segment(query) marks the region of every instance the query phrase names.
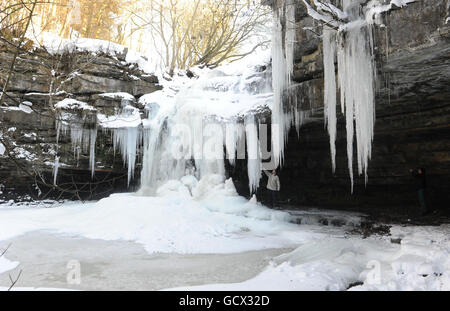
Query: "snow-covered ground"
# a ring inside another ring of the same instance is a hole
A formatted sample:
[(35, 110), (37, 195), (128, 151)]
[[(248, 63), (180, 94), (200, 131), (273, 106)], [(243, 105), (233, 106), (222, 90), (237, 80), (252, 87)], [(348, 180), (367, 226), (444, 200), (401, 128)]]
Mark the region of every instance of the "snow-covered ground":
[(319, 240), (310, 241), (303, 244), (293, 251), (274, 258), (270, 265), (257, 276), (245, 282), (225, 284), (214, 284), (192, 287), (179, 287), (174, 289), (179, 290), (282, 290), (288, 291), (297, 290), (388, 290), (392, 291), (415, 290), (450, 290), (450, 242), (448, 236), (450, 229), (449, 225), (440, 227), (394, 227), (392, 231), (394, 237), (402, 237), (401, 244), (391, 243), (390, 239), (377, 237), (363, 239), (356, 237), (337, 238), (332, 236)]
[[(450, 290), (450, 226), (430, 227), (391, 227), (391, 236), (372, 236), (366, 239), (351, 233), (351, 227), (324, 226), (319, 223), (295, 224), (295, 216), (286, 212), (271, 210), (257, 203), (238, 196), (231, 181), (225, 181), (219, 176), (207, 176), (205, 181), (172, 181), (161, 187), (154, 198), (135, 194), (117, 194), (97, 202), (82, 203), (65, 203), (51, 207), (20, 207), (4, 206), (0, 210), (0, 247), (12, 246), (0, 260), (0, 286), (8, 287), (7, 275), (24, 269), (17, 289), (48, 288), (89, 289), (159, 289), (214, 290), (347, 290), (351, 285), (351, 290)], [(67, 264), (72, 258), (81, 261), (81, 285), (66, 285)], [(342, 214), (349, 224), (357, 224), (359, 214)]]

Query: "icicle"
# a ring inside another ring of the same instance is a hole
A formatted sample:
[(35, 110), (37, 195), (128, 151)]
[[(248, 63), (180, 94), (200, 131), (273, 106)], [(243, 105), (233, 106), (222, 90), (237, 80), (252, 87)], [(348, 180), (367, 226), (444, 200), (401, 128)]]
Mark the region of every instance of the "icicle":
[(285, 113), (283, 107), (283, 93), (288, 88), (293, 70), (293, 52), (295, 37), (295, 1), (291, 0), (283, 0), (280, 7), (274, 10), (274, 27), (272, 37), (272, 84), (274, 95), (274, 101), (272, 115), (272, 155), (277, 166), (281, 165), (284, 157), (284, 149), (287, 139), (289, 129), (291, 124), (290, 119), (290, 115)]
[[(227, 153), (227, 157), (230, 164), (233, 165), (235, 164), (236, 156), (238, 149), (239, 144), (244, 132), (243, 125), (239, 123), (227, 123), (225, 131), (225, 145)], [(243, 157), (238, 154), (238, 159)]]
[(339, 86), (341, 93), (341, 104), (346, 113), (347, 143), (347, 149), (348, 163), (353, 192), (353, 141), (355, 134), (356, 136), (358, 172), (361, 176), (364, 172), (366, 182), (367, 184), (367, 176), (368, 162), (371, 157), (375, 118), (375, 80), (376, 74), (373, 53), (373, 38), (371, 25), (366, 22), (359, 11), (357, 4), (349, 0), (343, 0), (343, 6), (344, 10), (350, 17), (351, 22), (344, 27), (339, 34), (340, 41), (338, 52), (338, 76)]
[(259, 142), (258, 137), (258, 129), (256, 120), (254, 115), (248, 115), (245, 120), (246, 133), (247, 145), (248, 161), (247, 165), (248, 171), (249, 185), (250, 193), (255, 193), (259, 185), (261, 177), (261, 159)]
[(57, 181), (58, 171), (60, 166), (59, 161), (60, 157), (56, 156), (55, 157), (53, 171), (53, 183), (56, 187), (57, 183)]
[(127, 167), (128, 181), (128, 185), (130, 184), (131, 180), (134, 176), (135, 166), (136, 162), (137, 150), (140, 143), (140, 129), (137, 127), (129, 127), (127, 128), (119, 128), (113, 130), (114, 144), (114, 148), (120, 150), (124, 163)]
[(91, 176), (93, 179), (95, 172), (95, 151), (97, 135), (97, 130), (96, 128), (94, 129), (90, 129), (89, 132), (89, 146), (90, 160), (89, 158), (91, 171)]
[(336, 167), (336, 133), (337, 129), (336, 126), (337, 122), (336, 117), (336, 102), (337, 104), (336, 96), (337, 92), (336, 85), (335, 63), (336, 53), (336, 31), (325, 26), (324, 25), (323, 40), (324, 72), (325, 85), (324, 86), (324, 115), (330, 138), (330, 148), (332, 164), (332, 169), (334, 174)]

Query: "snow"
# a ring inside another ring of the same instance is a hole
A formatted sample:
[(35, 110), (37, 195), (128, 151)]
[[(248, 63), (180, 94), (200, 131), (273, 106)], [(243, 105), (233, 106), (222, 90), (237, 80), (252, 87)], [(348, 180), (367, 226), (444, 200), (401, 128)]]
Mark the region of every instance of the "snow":
[(97, 115), (97, 119), (99, 124), (102, 128), (109, 129), (134, 128), (136, 128), (142, 125), (142, 121), (140, 113), (138, 109), (132, 106), (128, 105), (122, 109), (122, 113), (117, 114), (115, 115), (107, 116), (103, 114), (99, 113)]
[(55, 104), (55, 108), (57, 109), (72, 110), (85, 110), (96, 111), (96, 108), (84, 102), (73, 99), (67, 98)]
[(158, 189), (158, 195), (153, 197), (140, 196), (136, 194), (116, 194), (100, 201), (85, 204), (77, 203), (67, 203), (59, 207), (51, 208), (28, 208), (0, 209), (0, 241), (33, 231), (42, 230), (56, 234), (79, 236), (93, 239), (134, 241), (143, 245), (149, 253), (164, 252), (173, 253), (232, 253), (262, 249), (291, 247), (308, 237), (315, 236), (319, 237), (324, 234), (307, 232), (299, 235), (294, 234), (297, 226), (288, 222), (291, 218), (287, 213), (271, 210), (259, 204), (248, 202), (245, 198), (238, 196), (232, 182), (224, 182), (223, 176), (211, 175), (205, 177), (197, 183), (191, 176), (183, 181), (191, 185), (192, 197), (187, 186), (179, 181), (170, 181)]
[[(38, 47), (43, 46), (51, 55), (77, 52), (88, 52), (97, 55), (102, 53), (116, 57), (120, 55), (125, 57), (125, 64), (136, 64), (142, 70), (147, 73), (154, 73), (155, 65), (150, 58), (150, 60), (139, 53), (135, 51), (130, 50), (126, 47), (112, 42), (96, 39), (87, 38), (65, 39), (48, 32), (42, 32), (40, 42), (36, 41), (35, 46)], [(35, 38), (35, 36), (31, 36), (31, 38)]]
[(5, 107), (1, 107), (2, 110), (9, 111), (20, 111), (29, 114), (33, 112), (33, 111), (30, 105), (24, 104), (28, 102), (24, 102), (18, 105), (20, 106), (17, 107), (13, 106)]
[(117, 92), (115, 93), (103, 93), (98, 95), (101, 97), (103, 97), (111, 99), (118, 99), (127, 100), (131, 102), (133, 102), (135, 101), (135, 97), (132, 95), (128, 93), (124, 92)]
[(350, 291), (375, 290), (450, 290), (450, 239), (448, 235), (450, 226), (443, 225), (439, 227), (402, 227), (394, 226), (391, 230), (393, 234), (392, 238), (399, 236), (404, 237), (400, 244), (391, 244), (388, 238), (373, 237), (366, 239), (355, 237), (340, 238), (334, 237), (329, 237), (304, 243), (293, 251), (276, 257), (268, 267), (257, 276), (245, 282), (225, 284), (212, 284), (190, 287), (177, 288), (173, 290), (207, 290), (236, 291), (243, 290), (247, 291), (270, 290), (328, 290), (335, 291), (348, 289), (350, 285), (360, 281), (364, 284), (351, 287)]
[(3, 144), (0, 143), (0, 156), (3, 156), (5, 153), (6, 149)]
[[(337, 27), (339, 26), (339, 23), (334, 20), (329, 16), (320, 13), (313, 9), (309, 3), (305, 0), (303, 0), (303, 2), (306, 6), (308, 15), (312, 17), (316, 20), (321, 21), (332, 26)], [(322, 8), (326, 6), (320, 5), (317, 7)], [(319, 3), (316, 1), (313, 2), (317, 5)], [(340, 16), (341, 14), (342, 13), (336, 11)]]
[(13, 262), (5, 258), (5, 256), (1, 256), (0, 259), (0, 274), (14, 269), (20, 264), (17, 262)]
[[(234, 254), (253, 250), (288, 249), (274, 259), (257, 275), (239, 283), (206, 284), (198, 286), (178, 287), (169, 290), (221, 290), (225, 291), (258, 290), (450, 290), (450, 225), (434, 226), (392, 226), (390, 236), (373, 236), (366, 238), (348, 233), (352, 227), (338, 227), (309, 224), (295, 225), (293, 215), (283, 211), (275, 211), (258, 204), (254, 198), (249, 201), (237, 195), (233, 182), (220, 175), (208, 175), (198, 181), (192, 174), (177, 180), (171, 180), (157, 189), (155, 196), (151, 197), (134, 194), (116, 194), (100, 201), (83, 204), (75, 202), (30, 208), (24, 207), (6, 207), (0, 209), (0, 242), (29, 233), (36, 235), (43, 233), (56, 236), (63, 241), (72, 237), (79, 237), (109, 241), (131, 241), (142, 245), (148, 253), (205, 254)], [(343, 217), (347, 223), (358, 223), (357, 214), (330, 212), (331, 216)], [(18, 262), (12, 263), (4, 258), (0, 258), (0, 273), (17, 268)], [(97, 256), (101, 257), (103, 250), (99, 248)], [(400, 240), (399, 244), (390, 240)], [(313, 210), (311, 214), (320, 213)]]
[(26, 102), (22, 102), (19, 106), (19, 110), (20, 109), (24, 112), (29, 114), (33, 112), (32, 108), (31, 108), (33, 104), (31, 102), (25, 101)]
[(366, 21), (371, 24), (373, 24), (381, 14), (387, 12), (391, 10), (395, 7), (401, 8), (408, 5), (410, 3), (416, 2), (418, 0), (391, 0), (388, 4), (384, 4), (380, 3), (380, 0), (373, 0), (369, 2), (367, 6), (367, 10), (365, 14)]
[(337, 17), (341, 20), (344, 20), (348, 18), (348, 14), (342, 11), (331, 3), (326, 3), (326, 5), (316, 0), (314, 0), (314, 4), (315, 4), (317, 8), (325, 12), (331, 13), (333, 15)]
[(72, 53), (76, 51), (83, 52), (99, 53), (103, 53), (112, 55), (119, 54), (124, 54), (126, 50), (124, 46), (107, 41), (96, 39), (87, 38), (67, 39), (62, 38), (54, 34), (45, 31), (42, 35), (42, 45), (46, 48), (49, 53), (54, 54)]

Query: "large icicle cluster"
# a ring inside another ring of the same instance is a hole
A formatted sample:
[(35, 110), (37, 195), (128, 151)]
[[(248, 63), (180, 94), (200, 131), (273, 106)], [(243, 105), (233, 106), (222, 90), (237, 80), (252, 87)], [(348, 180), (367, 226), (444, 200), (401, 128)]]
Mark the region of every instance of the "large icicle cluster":
[[(81, 152), (89, 152), (89, 164), (93, 178), (95, 171), (95, 151), (97, 136), (97, 122), (96, 109), (86, 103), (71, 99), (66, 99), (54, 105), (58, 112), (56, 123), (57, 137), (56, 139), (58, 144), (61, 134), (66, 135), (70, 134), (71, 141), (75, 158), (79, 159)], [(56, 169), (54, 173), (55, 177), (55, 184), (58, 170)], [(55, 166), (60, 163), (55, 161)]]
[(279, 5), (274, 10), (272, 41), (272, 80), (274, 96), (274, 103), (272, 111), (272, 153), (273, 159), (276, 165), (282, 165), (282, 161), (284, 157), (284, 150), (292, 120), (292, 114), (285, 112), (283, 101), (283, 94), (288, 88), (291, 82), (291, 76), (293, 72), (295, 33), (295, 0), (282, 0)]
[(360, 8), (360, 1), (343, 0), (343, 11), (349, 22), (340, 26), (337, 31), (325, 26), (323, 33), (323, 45), (325, 80), (324, 101), (324, 111), (330, 137), (330, 145), (333, 170), (335, 169), (336, 145), (336, 115), (337, 93), (335, 60), (337, 55), (337, 72), (340, 95), (341, 109), (346, 117), (347, 145), (348, 168), (351, 180), (351, 186), (353, 192), (353, 154), (354, 136), (356, 140), (358, 171), (360, 175), (364, 174), (367, 183), (367, 169), (371, 154), (374, 133), (375, 113), (375, 86), (376, 68), (374, 63), (372, 25), (368, 23), (363, 12)]
[[(373, 26), (378, 20), (381, 14), (390, 10), (395, 7), (402, 7), (416, 0), (374, 0), (367, 3), (361, 0), (342, 0), (342, 11), (332, 5), (325, 8), (319, 1), (313, 0), (319, 10), (332, 9), (332, 14), (341, 18), (340, 22), (327, 23), (335, 29), (324, 26), (323, 37), (323, 45), (325, 80), (325, 87), (324, 110), (329, 132), (333, 169), (335, 169), (336, 145), (336, 98), (337, 92), (335, 68), (335, 60), (337, 56), (337, 77), (340, 94), (341, 111), (346, 115), (347, 147), (348, 166), (353, 190), (353, 153), (354, 138), (356, 135), (358, 174), (365, 176), (366, 184), (368, 176), (367, 171), (372, 151), (372, 144), (374, 136), (375, 114), (375, 100), (376, 68), (374, 60)], [(324, 21), (324, 16), (316, 12), (305, 2), (308, 8), (308, 13), (315, 19)], [(342, 22), (345, 18), (346, 22)]]

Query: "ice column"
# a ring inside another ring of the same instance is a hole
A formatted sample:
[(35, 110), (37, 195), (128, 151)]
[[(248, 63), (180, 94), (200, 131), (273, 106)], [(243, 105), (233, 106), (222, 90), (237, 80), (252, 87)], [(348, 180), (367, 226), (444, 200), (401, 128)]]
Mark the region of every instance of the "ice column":
[(326, 125), (327, 126), (330, 138), (330, 146), (332, 166), (333, 173), (335, 172), (336, 164), (335, 165), (336, 153), (336, 126), (337, 122), (336, 117), (336, 103), (337, 105), (336, 96), (337, 92), (336, 85), (336, 70), (335, 66), (336, 52), (336, 31), (324, 25), (323, 38), (323, 50), (325, 79), (324, 92), (324, 117)]
[(272, 154), (276, 165), (281, 165), (284, 154), (284, 149), (288, 133), (291, 123), (291, 117), (289, 113), (285, 113), (283, 106), (283, 93), (288, 88), (293, 70), (293, 50), (295, 38), (295, 0), (282, 0), (279, 8), (274, 9), (274, 25), (272, 37), (272, 84), (274, 95), (274, 101), (272, 115)]
[(249, 185), (250, 193), (255, 193), (259, 185), (261, 177), (261, 154), (259, 142), (258, 137), (258, 129), (256, 120), (254, 115), (248, 115), (245, 120), (246, 134), (247, 147), (248, 159), (247, 167), (248, 171)]
[(352, 192), (354, 183), (353, 170), (354, 139), (356, 135), (357, 160), (359, 176), (364, 174), (367, 183), (367, 173), (368, 163), (371, 157), (375, 118), (375, 81), (376, 73), (373, 52), (373, 37), (371, 24), (367, 23), (360, 8), (361, 0), (342, 0), (343, 8), (350, 22), (340, 27), (338, 33), (324, 26), (323, 40), (325, 77), (325, 113), (330, 139), (330, 145), (332, 158), (333, 170), (335, 169), (335, 159), (336, 151), (335, 147), (336, 135), (336, 88), (334, 58), (336, 52), (338, 67), (338, 84), (340, 91), (340, 99), (342, 111), (346, 116), (347, 147), (348, 167), (351, 180)]
[(53, 183), (56, 187), (57, 184), (57, 180), (58, 172), (60, 166), (59, 159), (61, 159), (57, 156), (55, 156), (55, 158), (53, 170), (53, 179), (54, 177)]
[(127, 165), (128, 181), (128, 186), (131, 180), (134, 176), (135, 166), (138, 147), (140, 143), (141, 132), (139, 127), (129, 127), (125, 128), (113, 129), (114, 145), (115, 150), (120, 149), (124, 163)]

